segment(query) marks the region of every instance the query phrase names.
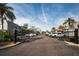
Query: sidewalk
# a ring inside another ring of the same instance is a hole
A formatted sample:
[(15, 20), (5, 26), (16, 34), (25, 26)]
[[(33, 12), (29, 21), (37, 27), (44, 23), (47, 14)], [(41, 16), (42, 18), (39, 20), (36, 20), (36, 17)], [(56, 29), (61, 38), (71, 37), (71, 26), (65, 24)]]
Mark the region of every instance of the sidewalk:
[(18, 42), (16, 43), (11, 43), (6, 45), (0, 46), (0, 49), (3, 49), (12, 47), (17, 45), (23, 42)]
[(63, 41), (69, 45), (79, 47), (79, 44), (76, 44), (72, 42), (65, 41)]
[[(25, 39), (24, 41), (13, 43), (15, 42), (9, 42), (7, 45), (4, 41), (3, 44), (0, 45), (0, 49), (3, 49), (12, 47), (17, 45), (25, 41)], [(31, 41), (38, 39), (43, 38), (40, 36), (36, 37), (29, 38), (33, 40)], [(26, 41), (30, 41), (28, 39)]]

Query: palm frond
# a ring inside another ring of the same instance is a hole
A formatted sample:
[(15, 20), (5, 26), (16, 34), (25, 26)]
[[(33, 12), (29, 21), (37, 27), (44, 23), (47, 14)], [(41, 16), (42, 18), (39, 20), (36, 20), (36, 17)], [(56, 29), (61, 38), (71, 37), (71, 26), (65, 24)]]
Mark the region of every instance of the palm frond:
[(15, 10), (11, 7), (8, 6), (4, 7), (8, 10)]
[(6, 3), (0, 3), (0, 6), (6, 6), (8, 4)]
[(15, 19), (16, 19), (16, 18), (13, 12), (9, 10), (8, 9), (6, 13), (5, 13), (8, 18), (12, 21)]
[(63, 24), (63, 25), (67, 23), (67, 19)]

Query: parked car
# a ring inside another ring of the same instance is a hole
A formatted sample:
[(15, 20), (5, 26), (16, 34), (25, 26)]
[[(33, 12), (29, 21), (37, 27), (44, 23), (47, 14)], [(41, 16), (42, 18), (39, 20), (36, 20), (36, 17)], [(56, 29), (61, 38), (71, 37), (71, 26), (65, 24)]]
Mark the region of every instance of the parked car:
[(29, 34), (25, 34), (26, 37), (29, 37), (31, 35)]
[(60, 32), (55, 32), (57, 33), (51, 33), (50, 32), (49, 37), (63, 37), (64, 35), (64, 34)]
[(31, 34), (34, 36), (36, 36), (36, 34)]
[(52, 37), (52, 33), (49, 33), (48, 36), (51, 37)]
[(57, 37), (64, 37), (64, 34), (62, 32), (58, 32), (57, 35)]
[(50, 37), (52, 37), (52, 33), (51, 33), (47, 35)]
[(51, 33), (47, 36), (52, 37), (56, 37), (57, 35), (57, 33)]
[(37, 35), (35, 34), (31, 33), (29, 34), (25, 34), (26, 37), (32, 37)]
[(57, 37), (57, 33), (52, 33), (52, 37)]

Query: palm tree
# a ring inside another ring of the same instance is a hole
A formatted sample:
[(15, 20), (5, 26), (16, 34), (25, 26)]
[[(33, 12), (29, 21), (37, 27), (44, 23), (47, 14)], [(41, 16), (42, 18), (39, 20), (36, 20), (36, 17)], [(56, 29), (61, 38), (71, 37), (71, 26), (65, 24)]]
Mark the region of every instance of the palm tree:
[(59, 31), (64, 31), (65, 27), (62, 25), (61, 24), (58, 28)]
[(26, 30), (28, 29), (28, 24), (25, 24), (21, 27)]
[(4, 3), (0, 3), (0, 15), (2, 26), (2, 31), (3, 29), (3, 24), (5, 19), (7, 22), (7, 17), (10, 21), (14, 21), (12, 20), (16, 19), (14, 14), (13, 11), (14, 9), (11, 7), (7, 5), (9, 4)]
[(69, 27), (73, 27), (76, 22), (74, 19), (70, 18), (68, 18), (63, 24), (63, 25), (68, 23)]
[(51, 32), (56, 32), (56, 28), (54, 26), (51, 30)]

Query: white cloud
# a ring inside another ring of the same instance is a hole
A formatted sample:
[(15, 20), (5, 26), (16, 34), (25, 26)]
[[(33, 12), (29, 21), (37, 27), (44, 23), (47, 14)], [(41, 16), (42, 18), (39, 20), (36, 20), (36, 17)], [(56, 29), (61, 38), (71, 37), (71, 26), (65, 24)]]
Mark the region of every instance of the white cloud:
[(40, 28), (42, 31), (50, 30), (52, 28), (48, 27), (50, 26), (46, 24), (44, 25), (40, 24), (42, 25), (37, 24), (36, 27)]
[(23, 18), (18, 18), (13, 22), (21, 26), (26, 23), (30, 25), (28, 26), (34, 26), (39, 28), (43, 31), (49, 30), (50, 29), (48, 24), (41, 24), (37, 22), (33, 21), (31, 20), (33, 19)]
[(73, 13), (69, 12), (68, 15), (68, 16), (73, 18), (77, 21), (79, 21), (79, 14), (75, 15)]
[(48, 20), (45, 13), (44, 9), (43, 4), (41, 4), (41, 8), (42, 12), (43, 20), (45, 23), (48, 23)]
[(40, 24), (37, 22), (31, 20), (33, 19), (23, 18), (18, 18), (13, 22), (21, 26), (26, 23), (30, 25), (28, 26), (34, 26), (39, 28), (44, 31), (47, 30), (49, 30), (49, 26), (46, 24)]
[(29, 24), (31, 23), (31, 20), (26, 18), (18, 18), (13, 22), (21, 26), (26, 23)]
[(57, 28), (60, 24), (61, 26), (67, 18), (63, 17), (65, 18), (59, 18), (58, 22), (57, 23)]

